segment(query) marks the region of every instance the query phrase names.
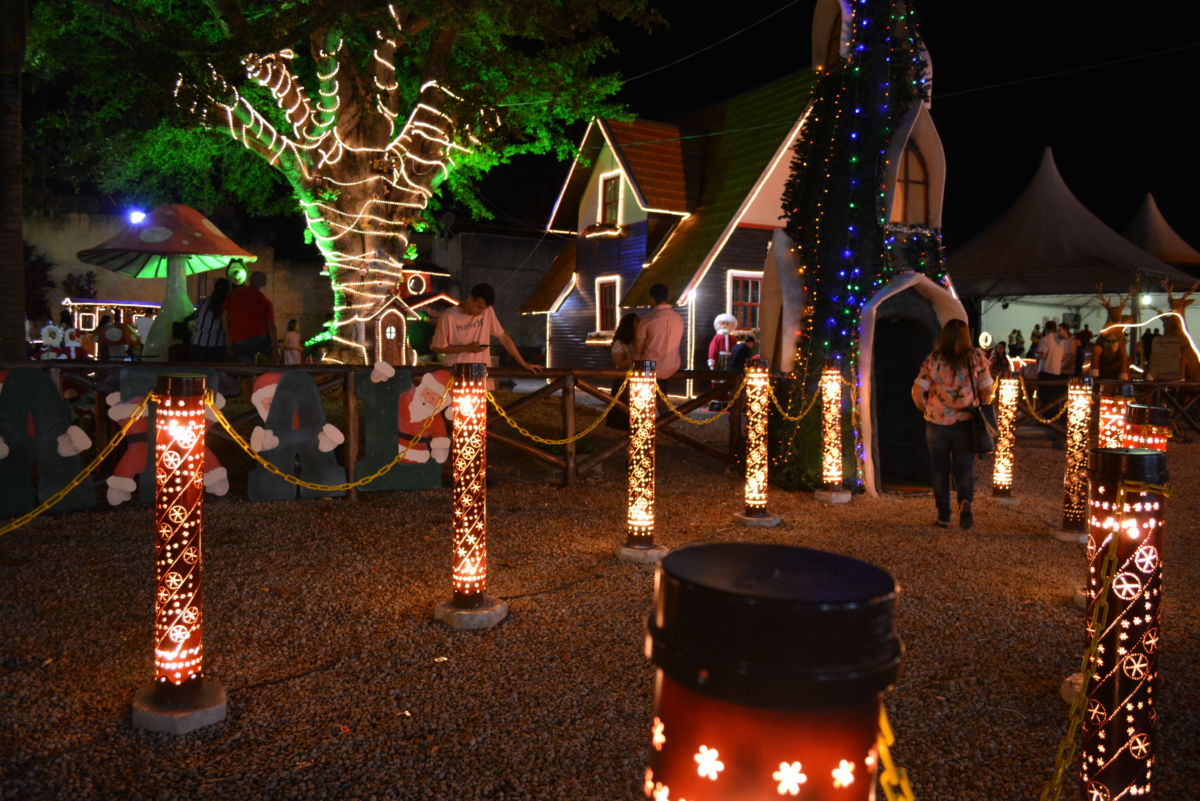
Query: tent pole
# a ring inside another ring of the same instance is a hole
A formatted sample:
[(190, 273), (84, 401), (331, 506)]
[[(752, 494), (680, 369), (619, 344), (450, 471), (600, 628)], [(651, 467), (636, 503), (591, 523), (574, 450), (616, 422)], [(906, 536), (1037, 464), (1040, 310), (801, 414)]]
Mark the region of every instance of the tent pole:
[[(1135, 270), (1132, 275), (1131, 294), (1131, 316), (1134, 327), (1130, 329), (1129, 354), (1131, 364), (1138, 364), (1137, 346), (1140, 340), (1137, 326), (1140, 322), (1141, 292), (1140, 273)], [(1143, 364), (1143, 368), (1148, 369), (1148, 364)]]

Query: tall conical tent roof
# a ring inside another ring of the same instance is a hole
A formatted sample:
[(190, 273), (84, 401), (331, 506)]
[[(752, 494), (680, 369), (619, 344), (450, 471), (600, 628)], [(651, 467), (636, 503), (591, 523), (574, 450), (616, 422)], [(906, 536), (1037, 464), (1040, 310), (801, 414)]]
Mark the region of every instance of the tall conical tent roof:
[(1125, 237), (1156, 258), (1174, 265), (1200, 265), (1200, 252), (1194, 249), (1175, 232), (1162, 215), (1152, 194), (1147, 193), (1137, 213), (1125, 231)]
[(1058, 172), (1051, 151), (1048, 147), (1034, 178), (1010, 208), (978, 236), (948, 255), (948, 268), (957, 290), (964, 296), (1091, 293), (1101, 283), (1108, 291), (1124, 291), (1139, 277), (1143, 287), (1191, 280), (1190, 276), (1147, 253), (1101, 221), (1074, 196)]

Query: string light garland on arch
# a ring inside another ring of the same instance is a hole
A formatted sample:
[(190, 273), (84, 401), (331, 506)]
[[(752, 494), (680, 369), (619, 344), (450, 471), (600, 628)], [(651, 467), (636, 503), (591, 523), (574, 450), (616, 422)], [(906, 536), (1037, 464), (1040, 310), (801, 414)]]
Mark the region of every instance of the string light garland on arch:
[[(242, 63), (248, 83), (267, 91), (267, 102), (259, 93), (240, 90), (212, 69), (201, 87), (177, 82), (176, 95), (203, 124), (223, 131), (283, 173), (297, 197), (309, 235), (321, 252), (333, 287), (335, 323), (341, 335), (330, 343), (346, 346), (348, 359), (366, 360), (368, 338), (375, 328), (366, 325), (398, 288), (402, 292), (410, 276), (421, 273), (408, 266), (409, 227), (429, 203), (434, 187), (454, 169), (456, 152), (466, 154), (473, 139), (468, 128), (458, 124), (441, 106), (463, 100), (437, 81), (423, 83), (407, 116), (398, 112), (402, 90), (394, 69), (401, 26), (394, 6), (388, 6), (392, 29), (376, 31), (368, 81), (358, 81), (346, 41), (335, 37), (314, 53), (316, 95), (311, 95), (294, 63), (297, 54), (290, 50), (245, 56)], [(378, 119), (363, 119), (354, 103), (378, 113)], [(255, 104), (265, 102), (275, 105), (268, 115)], [(354, 125), (343, 125), (346, 111), (353, 111)], [(287, 130), (278, 129), (271, 118), (281, 121)]]

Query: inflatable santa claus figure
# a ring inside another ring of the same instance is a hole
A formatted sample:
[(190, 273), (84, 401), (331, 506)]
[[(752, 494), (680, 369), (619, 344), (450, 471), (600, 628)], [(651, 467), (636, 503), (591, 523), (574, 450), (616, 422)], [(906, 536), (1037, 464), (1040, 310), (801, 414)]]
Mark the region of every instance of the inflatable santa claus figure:
[[(138, 488), (137, 477), (145, 472), (148, 466), (149, 446), (148, 406), (129, 429), (125, 438), (126, 448), (113, 473), (107, 480), (107, 500), (112, 507), (130, 500)], [(218, 497), (226, 495), (229, 489), (227, 470), (206, 444), (204, 462), (204, 487), (207, 492)], [(109, 407), (108, 416), (122, 426), (129, 420), (142, 402), (144, 396), (122, 399), (120, 392), (113, 392), (106, 397)], [(215, 393), (215, 404), (219, 410), (225, 403), (225, 396)], [(216, 418), (206, 408), (206, 415), (210, 427)]]
[[(278, 372), (263, 373), (255, 380), (250, 400), (263, 422), (267, 422), (279, 383), (284, 373)], [(258, 453), (272, 450), (279, 446), (280, 441), (275, 431), (257, 425), (252, 432), (250, 440), (251, 448)], [(345, 441), (345, 436), (339, 429), (326, 422), (317, 434), (318, 449), (326, 454)], [(300, 430), (299, 408), (293, 412), (291, 430)]]

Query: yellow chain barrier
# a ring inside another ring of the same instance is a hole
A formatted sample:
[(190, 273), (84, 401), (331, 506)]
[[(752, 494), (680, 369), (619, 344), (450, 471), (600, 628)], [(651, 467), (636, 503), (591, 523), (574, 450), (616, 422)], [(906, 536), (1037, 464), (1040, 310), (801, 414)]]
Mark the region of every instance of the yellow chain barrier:
[[(368, 476), (354, 481), (333, 485), (324, 485), (305, 481), (289, 473), (285, 472), (253, 450), (249, 444), (236, 430), (214, 403), (211, 391), (206, 394), (205, 402), (207, 407), (213, 414), (216, 420), (235, 442), (240, 447), (255, 461), (265, 469), (290, 484), (314, 491), (326, 492), (345, 491), (369, 484), (389, 472), (405, 458), (409, 452), (424, 436), (438, 412), (433, 413), (428, 417), (419, 432), (413, 436), (393, 460)], [(454, 382), (451, 377), (434, 408), (441, 409), (443, 401), (449, 394)]]
[(887, 716), (886, 708), (881, 707), (879, 722), (879, 735), (876, 742), (880, 769), (878, 779), (887, 801), (914, 801), (915, 797), (906, 770), (896, 765), (892, 759), (890, 748), (895, 742), (895, 736)]
[(585, 437), (597, 428), (614, 408), (619, 398), (628, 384), (629, 379), (628, 374), (613, 396), (612, 400), (594, 421), (585, 428), (571, 437), (560, 439), (545, 438), (535, 434), (523, 427), (513, 418), (506, 411), (499, 403), (491, 392), (487, 392), (487, 398), (499, 415), (505, 420), (508, 425), (526, 437), (536, 442), (547, 445), (564, 445), (575, 442)]
[(666, 406), (676, 417), (685, 422), (697, 426), (702, 426), (711, 424), (724, 415), (728, 413), (744, 389), (747, 383), (747, 378), (743, 376), (742, 381), (732, 395), (728, 402), (716, 413), (712, 417), (705, 420), (694, 420), (679, 412), (671, 403), (668, 397), (656, 382), (656, 392)]
[(783, 408), (776, 394), (773, 385), (769, 389), (770, 396), (773, 404), (783, 419), (792, 422), (798, 422), (808, 415), (814, 407), (820, 395), (820, 392), (814, 392), (808, 403), (807, 407), (797, 416), (789, 415)]
[(1030, 414), (1037, 422), (1045, 424), (1050, 424), (1056, 421), (1063, 416), (1067, 408), (1067, 404), (1064, 402), (1056, 415), (1050, 418), (1043, 418), (1037, 413), (1035, 405), (1028, 392), (1023, 375), (1019, 375), (1019, 380), (1020, 392)]
[[(1110, 537), (1101, 568), (1101, 588), (1091, 609), (1091, 623), (1093, 635), (1084, 653), (1080, 670), (1082, 677), (1081, 686), (1070, 707), (1068, 730), (1058, 745), (1053, 776), (1043, 788), (1038, 801), (1060, 801), (1066, 773), (1073, 761), (1078, 746), (1077, 737), (1085, 712), (1087, 697), (1087, 688), (1092, 678), (1101, 640), (1108, 624), (1108, 612), (1107, 595), (1117, 571), (1117, 544), (1120, 532), (1118, 528)], [(1119, 484), (1115, 509), (1123, 511), (1127, 491), (1148, 492), (1170, 497), (1170, 487), (1131, 481), (1123, 481)]]
[(80, 473), (36, 508), (0, 527), (0, 537), (27, 524), (59, 502), (78, 486), (88, 476), (97, 469), (104, 460), (124, 438), (130, 429), (143, 415), (152, 399), (152, 394), (148, 393), (121, 428), (107, 444)]

